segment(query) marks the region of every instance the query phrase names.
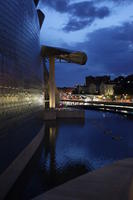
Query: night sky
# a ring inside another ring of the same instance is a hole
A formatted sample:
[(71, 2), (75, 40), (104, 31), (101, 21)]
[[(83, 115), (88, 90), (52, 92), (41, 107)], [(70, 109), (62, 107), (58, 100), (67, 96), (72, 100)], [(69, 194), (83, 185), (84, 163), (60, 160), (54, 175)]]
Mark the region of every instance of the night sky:
[(42, 27), (41, 32), (41, 43), (47, 45), (71, 49), (77, 50), (81, 50), (86, 52), (88, 56), (88, 61), (85, 66), (81, 66), (73, 64), (56, 64), (56, 80), (57, 86), (73, 86), (77, 84), (84, 84), (85, 80), (85, 76), (92, 75), (96, 76), (105, 75), (111, 75), (113, 79), (115, 76), (122, 75), (127, 75), (133, 73), (133, 0), (90, 0), (86, 1), (82, 0), (40, 0), (39, 7), (45, 14), (45, 20)]

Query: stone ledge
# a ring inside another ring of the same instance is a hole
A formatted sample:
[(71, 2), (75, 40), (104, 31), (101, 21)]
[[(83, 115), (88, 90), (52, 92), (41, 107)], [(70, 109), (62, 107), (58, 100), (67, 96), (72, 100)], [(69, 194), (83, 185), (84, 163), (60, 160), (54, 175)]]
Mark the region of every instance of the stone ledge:
[(133, 200), (133, 158), (129, 158), (121, 161), (118, 161), (111, 165), (106, 166), (102, 168), (86, 174), (79, 177), (61, 185), (33, 199), (34, 200), (41, 200), (45, 199), (50, 200), (99, 200)]

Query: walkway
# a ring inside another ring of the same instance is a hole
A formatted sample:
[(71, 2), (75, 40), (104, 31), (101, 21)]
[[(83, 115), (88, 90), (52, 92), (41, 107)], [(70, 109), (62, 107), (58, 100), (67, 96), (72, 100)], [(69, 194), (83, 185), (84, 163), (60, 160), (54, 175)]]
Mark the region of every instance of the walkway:
[(87, 200), (133, 200), (133, 158), (129, 158), (121, 161), (117, 161), (117, 162), (113, 164), (97, 170), (95, 171), (79, 177), (62, 185), (47, 192), (33, 199), (34, 200)]

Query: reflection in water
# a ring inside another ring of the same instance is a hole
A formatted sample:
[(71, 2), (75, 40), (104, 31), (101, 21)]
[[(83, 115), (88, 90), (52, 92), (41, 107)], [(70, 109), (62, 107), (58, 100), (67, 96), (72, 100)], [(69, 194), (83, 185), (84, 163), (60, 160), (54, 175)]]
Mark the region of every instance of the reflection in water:
[[(44, 163), (43, 163), (44, 165), (43, 170), (45, 178), (45, 180), (47, 180), (49, 186), (49, 182), (55, 183), (56, 171), (56, 160), (55, 156), (56, 140), (58, 132), (58, 128), (56, 127), (54, 123), (53, 124), (52, 123), (50, 127), (47, 123), (46, 126), (45, 130), (44, 147), (44, 161), (43, 159)], [(46, 166), (49, 161), (49, 169), (46, 168)]]
[[(49, 124), (48, 123), (46, 124), (44, 142), (44, 151), (43, 151), (41, 159), (42, 163), (41, 162), (42, 170), (42, 175), (43, 183), (44, 181), (46, 186), (47, 184), (47, 189), (53, 188), (55, 186), (64, 183), (64, 182), (80, 175), (89, 171), (84, 164), (83, 164), (79, 162), (75, 162), (69, 161), (65, 166), (62, 159), (62, 164), (59, 168), (58, 164), (56, 164), (57, 160), (56, 153), (56, 144), (58, 136), (58, 131), (59, 127), (58, 126), (58, 122), (53, 122)], [(69, 120), (65, 120), (61, 121), (64, 123), (66, 122), (68, 124), (70, 122), (72, 125), (74, 121), (74, 125), (77, 121), (73, 120), (69, 121)], [(81, 125), (83, 125), (83, 121), (82, 120), (80, 121), (78, 120), (79, 127)]]
[[(86, 111), (86, 116), (85, 121), (73, 120), (59, 120), (45, 124), (45, 137), (39, 154), (35, 157), (37, 161), (30, 165), (29, 169), (23, 173), (23, 177), (26, 177), (26, 180), (21, 183), (16, 183), (19, 185), (19, 189), (15, 189), (16, 193), (20, 193), (17, 199), (21, 200), (22, 199), (27, 200), (32, 198), (41, 193), (67, 181), (73, 178), (91, 170), (96, 169), (111, 163), (114, 161), (119, 160), (130, 157), (133, 157), (133, 133), (132, 135), (133, 126), (132, 119), (115, 114), (95, 111)], [(131, 200), (132, 198), (132, 193), (130, 192)], [(15, 199), (14, 197), (9, 199)]]

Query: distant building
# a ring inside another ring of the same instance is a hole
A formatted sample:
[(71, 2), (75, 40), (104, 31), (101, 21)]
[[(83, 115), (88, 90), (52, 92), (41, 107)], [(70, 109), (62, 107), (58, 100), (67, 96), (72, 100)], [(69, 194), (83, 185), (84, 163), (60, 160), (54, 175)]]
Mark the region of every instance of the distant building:
[(99, 86), (102, 82), (105, 83), (109, 83), (110, 81), (110, 76), (100, 76), (92, 77), (94, 76), (89, 76), (87, 77), (86, 78), (86, 86), (88, 86), (92, 83), (96, 85), (97, 86), (98, 85)]
[(110, 81), (110, 76), (99, 76), (95, 77), (91, 76), (87, 76), (89, 77), (86, 77), (86, 87), (89, 88), (89, 94), (100, 94), (101, 93), (100, 90), (100, 85), (102, 84), (106, 84), (110, 83), (111, 79)]
[(89, 94), (97, 94), (97, 92), (96, 85), (93, 83), (91, 83), (88, 87)]
[(82, 85), (78, 85), (75, 90), (74, 93), (81, 94), (88, 94), (88, 88), (86, 86)]
[(114, 95), (114, 84), (109, 83), (111, 84), (108, 83), (108, 84), (101, 83), (100, 86), (100, 93), (101, 95), (110, 96)]
[(67, 99), (71, 98), (71, 96), (74, 90), (74, 88), (70, 87), (58, 87), (57, 90), (58, 90), (59, 98), (62, 99)]
[(72, 94), (72, 93), (74, 89), (73, 87), (58, 87), (58, 89), (59, 93), (63, 93)]
[(120, 76), (116, 78), (115, 77), (114, 82), (117, 84), (122, 83), (123, 82), (125, 78), (122, 76)]
[(114, 90), (116, 95), (121, 95), (125, 94), (126, 96), (126, 94), (131, 95), (133, 95), (133, 75), (130, 75), (125, 77), (121, 76), (120, 76), (114, 79), (115, 85)]
[(86, 77), (86, 83), (85, 84), (87, 88), (91, 83), (95, 83), (95, 77), (91, 76), (87, 76), (89, 77)]

